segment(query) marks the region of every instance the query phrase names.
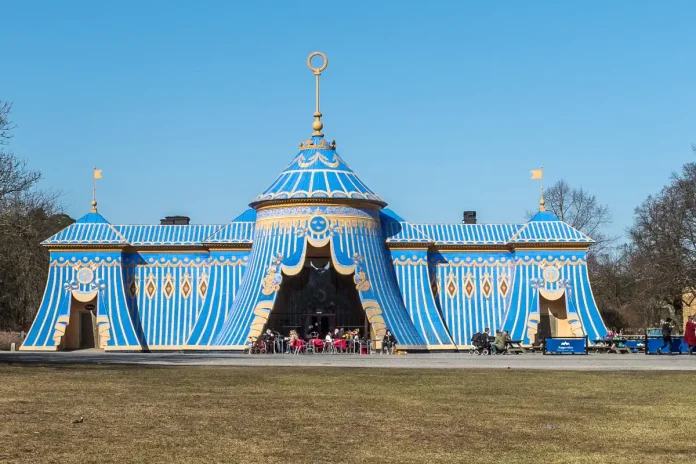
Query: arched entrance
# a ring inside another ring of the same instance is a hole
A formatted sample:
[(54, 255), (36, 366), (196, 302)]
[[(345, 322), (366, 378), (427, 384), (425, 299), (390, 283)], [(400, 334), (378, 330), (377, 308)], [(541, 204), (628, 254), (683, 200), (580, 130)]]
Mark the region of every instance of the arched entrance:
[(306, 337), (311, 332), (325, 333), (335, 327), (347, 329), (360, 328), (362, 334), (367, 333), (368, 323), (352, 275), (343, 275), (336, 271), (331, 260), (329, 245), (319, 248), (308, 245), (303, 268), (299, 273), (293, 276), (283, 275), (281, 286), (266, 327), (287, 336), (291, 329)]
[(65, 334), (61, 344), (63, 349), (68, 350), (89, 349), (99, 346), (97, 319), (97, 297), (83, 303), (71, 296), (69, 321), (65, 330)]
[(539, 320), (536, 338), (538, 342), (548, 337), (570, 337), (574, 336), (568, 316), (565, 293), (555, 299), (546, 298), (542, 293), (539, 297)]

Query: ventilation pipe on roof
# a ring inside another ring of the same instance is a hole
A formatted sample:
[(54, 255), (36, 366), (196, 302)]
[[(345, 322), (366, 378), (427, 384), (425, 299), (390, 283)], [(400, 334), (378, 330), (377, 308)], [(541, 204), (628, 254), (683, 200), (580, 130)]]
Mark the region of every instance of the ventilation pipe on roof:
[(167, 216), (161, 220), (161, 225), (190, 225), (190, 217), (184, 216)]
[(463, 223), (466, 224), (476, 224), (477, 222), (476, 215), (476, 211), (464, 211), (463, 216)]

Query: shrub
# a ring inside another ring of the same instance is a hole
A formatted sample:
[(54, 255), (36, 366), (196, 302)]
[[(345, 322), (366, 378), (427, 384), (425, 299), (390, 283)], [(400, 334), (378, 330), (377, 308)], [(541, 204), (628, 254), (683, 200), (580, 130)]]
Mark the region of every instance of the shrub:
[(11, 347), (11, 343), (15, 343), (18, 350), (21, 343), (21, 338), (19, 332), (6, 332), (0, 331), (0, 351), (9, 351)]

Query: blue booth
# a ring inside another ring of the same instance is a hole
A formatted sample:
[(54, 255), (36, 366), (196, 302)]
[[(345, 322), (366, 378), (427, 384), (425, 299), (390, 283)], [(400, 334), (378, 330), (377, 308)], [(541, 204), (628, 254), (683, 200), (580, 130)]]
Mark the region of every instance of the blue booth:
[[(657, 354), (658, 349), (662, 347), (664, 343), (663, 338), (660, 336), (646, 335), (645, 340), (645, 354)], [(688, 346), (685, 342), (683, 336), (672, 336), (671, 341), (671, 354), (687, 354)], [(665, 348), (663, 351), (664, 354), (669, 354), (669, 350)]]
[(588, 336), (582, 337), (547, 337), (543, 342), (543, 354), (564, 355), (584, 355), (588, 354)]

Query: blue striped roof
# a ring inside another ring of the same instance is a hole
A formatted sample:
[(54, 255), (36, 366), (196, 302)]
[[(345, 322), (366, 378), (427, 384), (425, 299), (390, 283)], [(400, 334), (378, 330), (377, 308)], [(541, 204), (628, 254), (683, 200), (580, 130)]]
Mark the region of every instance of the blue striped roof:
[(570, 226), (566, 223), (559, 220), (551, 221), (537, 221), (529, 222), (510, 239), (510, 243), (514, 244), (531, 243), (575, 243), (590, 244), (595, 242), (586, 235)]
[(521, 224), (418, 224), (414, 226), (423, 233), (434, 240), (436, 244), (447, 245), (504, 245), (525, 225)]
[(301, 149), (295, 158), (266, 190), (252, 201), (251, 206), (253, 207), (267, 201), (293, 199), (354, 199), (370, 201), (385, 206), (386, 202), (373, 192), (361, 181), (350, 167), (339, 156), (332, 145), (326, 143), (322, 136), (313, 136), (306, 144), (309, 148)]
[(255, 222), (232, 222), (217, 231), (213, 234), (202, 241), (204, 243), (216, 244), (233, 243), (252, 243)]
[(80, 223), (76, 222), (41, 243), (45, 245), (128, 245), (127, 240), (111, 225), (107, 223)]
[(42, 242), (42, 245), (127, 245), (127, 241), (102, 215), (94, 210), (78, 219), (74, 223)]
[(115, 225), (114, 227), (127, 239), (128, 243), (134, 246), (190, 246), (201, 245), (202, 241), (224, 227), (226, 225)]
[(435, 242), (425, 235), (415, 227), (406, 221), (390, 209), (386, 208), (380, 212), (380, 216), (383, 233), (387, 243), (417, 243), (430, 244)]

